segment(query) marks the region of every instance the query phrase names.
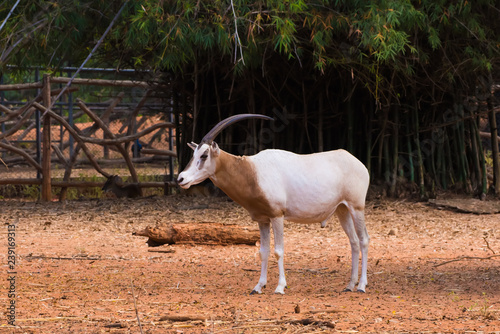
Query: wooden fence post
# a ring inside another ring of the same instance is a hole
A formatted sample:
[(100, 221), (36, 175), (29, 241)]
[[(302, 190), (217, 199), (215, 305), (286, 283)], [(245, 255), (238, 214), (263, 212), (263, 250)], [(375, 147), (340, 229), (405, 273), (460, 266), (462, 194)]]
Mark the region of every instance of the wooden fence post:
[[(42, 152), (42, 182), (41, 201), (52, 201), (51, 182), (51, 118), (47, 113), (43, 119), (43, 129)], [(44, 74), (43, 79), (43, 85), (42, 92), (43, 104), (48, 110), (51, 106), (51, 95), (50, 74)]]

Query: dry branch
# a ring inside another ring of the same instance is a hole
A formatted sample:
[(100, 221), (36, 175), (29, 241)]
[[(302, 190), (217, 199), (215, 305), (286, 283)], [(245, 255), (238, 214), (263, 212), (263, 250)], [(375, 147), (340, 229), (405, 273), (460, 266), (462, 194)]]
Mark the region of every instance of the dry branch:
[[(112, 112), (115, 108), (121, 101), (123, 98), (125, 94), (124, 92), (120, 92), (111, 102), (105, 111), (101, 116), (101, 119), (104, 124), (109, 127), (110, 117), (110, 116)], [(109, 153), (109, 149), (106, 145), (104, 148), (104, 157), (108, 159)], [(96, 127), (96, 124), (92, 125)]]
[(60, 162), (66, 167), (68, 166), (68, 162), (59, 148), (57, 144), (53, 143), (52, 142), (51, 146), (53, 150), (56, 154)]
[(42, 171), (42, 167), (26, 152), (23, 150), (13, 146), (9, 144), (6, 144), (2, 142), (0, 142), (0, 147), (10, 151), (19, 155), (20, 155), (25, 158), (28, 163), (34, 167), (39, 171)]
[(104, 176), (108, 177), (111, 175), (106, 172), (100, 167), (90, 151), (88, 149), (81, 137), (74, 128), (71, 127), (64, 118), (58, 115), (51, 110), (46, 108), (35, 101), (33, 104), (38, 108), (43, 111), (49, 116), (55, 119), (68, 130), (68, 131), (75, 139), (81, 146), (87, 156), (89, 160), (96, 170)]
[(22, 141), (26, 136), (27, 135), (35, 128), (36, 124), (36, 122), (35, 121), (31, 121), (29, 124), (27, 121), (26, 125), (27, 125), (23, 132), (15, 139), (19, 142)]
[(136, 131), (136, 119), (137, 115), (144, 105), (151, 94), (153, 90), (147, 90), (143, 97), (142, 98), (136, 106), (132, 113), (130, 113), (128, 121), (124, 124), (128, 124), (128, 127), (127, 134), (129, 136)]
[(66, 316), (62, 316), (64, 317), (59, 317), (39, 318), (26, 318), (16, 319), (16, 322), (41, 322), (60, 321), (69, 321), (67, 320), (74, 321), (84, 321), (89, 319), (86, 317)]
[[(77, 161), (78, 156), (83, 145), (79, 142), (76, 146), (72, 155), (65, 170), (63, 181), (68, 181), (71, 175), (72, 168)], [(122, 99), (125, 93), (120, 92), (115, 99), (113, 99), (111, 103), (106, 110), (102, 115), (102, 119), (106, 120), (114, 109)], [(98, 128), (97, 124), (94, 124), (82, 132), (89, 136), (93, 134)], [(66, 187), (62, 187), (59, 197), (59, 200), (62, 201), (66, 199), (67, 191)]]
[(140, 333), (143, 334), (142, 324), (141, 323), (138, 311), (136, 299), (134, 289), (132, 278), (133, 277), (130, 277), (131, 289), (132, 297), (133, 295), (134, 307), (136, 316), (140, 330)]
[(172, 186), (176, 186), (178, 182), (174, 181), (168, 181), (166, 182), (141, 182), (139, 185), (140, 187), (145, 188), (164, 187), (165, 185)]
[[(480, 133), (479, 133), (481, 137), (491, 139), (492, 137), (491, 133), (481, 131)], [(497, 136), (497, 137), (500, 142), (500, 136)]]
[(500, 257), (500, 255), (492, 255), (490, 256), (484, 257), (480, 257), (466, 256), (460, 257), (452, 260), (446, 261), (442, 263), (434, 265), (433, 267), (437, 267), (454, 262), (466, 260), (488, 260), (496, 257)]
[(483, 240), (484, 240), (488, 249), (494, 254), (496, 254), (496, 252), (491, 248), (486, 236), (483, 236)]
[(127, 328), (127, 326), (121, 323), (114, 323), (110, 324), (104, 325), (105, 328)]
[(318, 310), (313, 310), (309, 311), (310, 314), (327, 313), (337, 313), (348, 312), (347, 310), (329, 309), (320, 309)]
[[(88, 85), (105, 86), (112, 86), (131, 87), (135, 87), (150, 88), (155, 84), (143, 81), (119, 80), (92, 79), (76, 78), (72, 80), (72, 84)], [(57, 83), (68, 83), (70, 80), (70, 78), (62, 77), (52, 77), (50, 82)]]
[(14, 112), (2, 104), (0, 104), (0, 111), (8, 115), (13, 114)]
[(16, 111), (14, 111), (6, 116), (0, 118), (0, 123), (3, 123), (10, 120), (15, 118), (19, 116), (27, 110), (33, 106), (33, 103), (38, 102), (42, 100), (41, 94), (40, 94), (32, 100)]
[(207, 320), (207, 316), (199, 315), (192, 315), (186, 314), (182, 315), (176, 314), (169, 314), (171, 315), (167, 315), (160, 317), (159, 321), (172, 321), (176, 322), (197, 321), (205, 321)]
[(67, 257), (55, 256), (35, 255), (29, 255), (24, 258), (29, 261), (33, 259), (52, 260), (77, 260), (92, 261), (101, 260), (100, 256), (78, 256)]
[(224, 245), (229, 244), (241, 244), (254, 245), (260, 238), (258, 229), (235, 225), (229, 225), (218, 223), (209, 223), (203, 222), (194, 224), (181, 223), (173, 224), (162, 224), (155, 227), (148, 227), (142, 231), (134, 232), (133, 235), (140, 236), (145, 236), (149, 238), (147, 242), (149, 246), (153, 247), (165, 244), (185, 243), (220, 244)]
[(141, 151), (142, 154), (146, 154), (147, 155), (151, 154), (152, 155), (162, 155), (176, 157), (177, 155), (177, 153), (173, 151), (168, 150), (152, 149), (143, 148)]
[(278, 324), (298, 324), (306, 326), (311, 325), (318, 326), (322, 327), (335, 328), (335, 324), (331, 322), (327, 321), (320, 321), (309, 318), (305, 318), (307, 319), (293, 320), (287, 320), (277, 321)]
[(0, 139), (6, 138), (12, 135), (20, 129), (24, 124), (32, 115), (36, 109), (34, 108), (29, 108), (25, 115), (18, 121), (16, 123), (13, 127), (3, 133), (0, 133)]
[[(104, 134), (111, 139), (116, 139), (115, 135), (111, 132), (104, 122), (94, 113), (88, 108), (82, 100), (78, 99), (77, 102), (80, 107), (95, 123), (99, 127), (103, 130)], [(127, 165), (131, 175), (133, 182), (138, 183), (138, 177), (131, 159), (126, 149), (119, 144), (114, 145), (117, 149), (122, 155)]]
[(129, 142), (133, 141), (143, 136), (160, 128), (164, 128), (175, 127), (175, 124), (168, 122), (163, 122), (154, 125), (135, 134), (128, 136), (120, 137), (116, 139), (100, 139), (82, 136), (80, 137), (82, 141), (89, 143), (103, 145), (114, 145), (122, 143)]
[[(79, 90), (79, 88), (77, 87), (73, 87), (66, 89), (64, 92), (64, 94), (68, 94)], [(55, 96), (61, 93), (62, 90), (63, 92), (63, 88), (61, 88), (59, 89), (51, 90), (50, 94), (51, 96)]]
[[(22, 90), (23, 89), (36, 89), (43, 88), (43, 83), (41, 82), (37, 82), (35, 83), (14, 84), (8, 85), (0, 85), (0, 91)], [(77, 87), (71, 87), (64, 92), (65, 94), (74, 92), (79, 90), (79, 88)], [(50, 95), (53, 96), (57, 95), (63, 90), (61, 89), (54, 89), (56, 90), (51, 90), (51, 91)], [(10, 111), (11, 114), (13, 112), (11, 111)]]
[(35, 179), (29, 178), (31, 179), (24, 178), (12, 179), (8, 179), (0, 178), (0, 185), (12, 184), (13, 185), (37, 185), (41, 184), (41, 180), (39, 179)]
[(34, 83), (14, 84), (0, 85), (0, 91), (22, 90), (25, 89), (36, 89), (44, 87), (42, 82), (36, 82)]
[[(71, 180), (66, 180), (60, 181), (56, 180), (52, 180), (52, 187), (73, 187), (77, 188), (96, 187), (103, 187), (105, 181), (93, 181)], [(10, 178), (6, 179), (0, 178), (0, 185), (12, 184), (13, 185), (41, 185), (41, 179), (31, 178)], [(175, 186), (175, 181), (171, 181), (167, 182), (145, 182), (136, 184), (142, 188), (163, 188), (166, 184), (170, 186)]]

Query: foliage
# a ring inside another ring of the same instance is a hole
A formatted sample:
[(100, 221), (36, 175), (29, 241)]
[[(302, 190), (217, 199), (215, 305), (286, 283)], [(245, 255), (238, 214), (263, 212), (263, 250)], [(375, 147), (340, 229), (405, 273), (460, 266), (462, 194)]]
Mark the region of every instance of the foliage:
[[(226, 0), (203, 1), (197, 0), (129, 1), (120, 19), (92, 59), (94, 65), (104, 67), (149, 69), (167, 74), (179, 116), (179, 144), (185, 144), (197, 131), (196, 126), (207, 127), (223, 116), (233, 112), (269, 112), (274, 108), (291, 110), (295, 120), (286, 126), (288, 130), (297, 133), (272, 144), (299, 152), (346, 147), (362, 158), (375, 175), (393, 183), (398, 174), (432, 189), (466, 181), (472, 175), (479, 180), (479, 162), (470, 155), (480, 146), (473, 139), (477, 129), (477, 115), (485, 111), (464, 102), (470, 97), (477, 97), (475, 105), (481, 105), (493, 82), (499, 79), (500, 50), (500, 11), (495, 0), (462, 1), (440, 0), (310, 0), (260, 0), (256, 1)], [(20, 3), (0, 34), (0, 65), (38, 66), (54, 69), (64, 64), (81, 64), (123, 3), (98, 0), (83, 1), (65, 0), (53, 2), (31, 0)], [(432, 149), (422, 153), (427, 139), (433, 143)], [(0, 19), (6, 16), (10, 9), (4, 6), (0, 10)], [(460, 105), (467, 110), (460, 112), (455, 109)], [(446, 140), (434, 141), (436, 134)], [(181, 166), (185, 162), (181, 151)], [(476, 172), (468, 166), (475, 164)]]
[[(120, 21), (100, 50), (95, 62), (115, 67), (127, 67), (182, 71), (199, 59), (205, 59), (207, 71), (212, 62), (233, 60), (232, 69), (242, 75), (246, 69), (262, 68), (263, 74), (275, 57), (270, 56), (273, 51), (291, 64), (297, 63), (307, 71), (315, 70), (324, 73), (331, 68), (342, 67), (360, 76), (377, 100), (397, 95), (398, 85), (413, 79), (425, 79), (436, 84), (433, 88), (443, 89), (458, 81), (469, 86), (470, 75), (491, 72), (499, 62), (498, 10), (494, 0), (483, 0), (474, 2), (389, 0), (377, 1), (318, 0), (307, 2), (302, 0), (234, 1), (154, 1), (130, 2)], [(18, 6), (2, 31), (0, 64), (37, 65), (47, 68), (55, 68), (67, 63), (78, 64), (83, 60), (119, 8), (120, 3), (97, 0), (83, 2), (71, 0), (52, 2), (32, 0)], [(4, 6), (0, 10), (0, 18), (5, 17), (11, 8)], [(419, 78), (419, 71), (425, 71), (429, 78)]]

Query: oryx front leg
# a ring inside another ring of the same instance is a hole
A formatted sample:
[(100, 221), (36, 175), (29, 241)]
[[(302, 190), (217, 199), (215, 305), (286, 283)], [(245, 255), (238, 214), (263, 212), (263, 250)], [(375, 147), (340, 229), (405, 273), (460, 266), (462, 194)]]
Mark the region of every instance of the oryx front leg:
[(262, 288), (266, 286), (267, 282), (267, 278), (268, 262), (270, 251), (270, 225), (267, 221), (266, 223), (259, 222), (260, 238), (260, 247), (261, 269), (261, 273), (259, 281), (250, 294), (262, 293)]
[(274, 253), (278, 262), (279, 276), (279, 280), (278, 285), (274, 293), (285, 294), (284, 289), (286, 286), (286, 280), (284, 266), (284, 228), (283, 217), (275, 218), (271, 220), (274, 236), (274, 240), (275, 248)]

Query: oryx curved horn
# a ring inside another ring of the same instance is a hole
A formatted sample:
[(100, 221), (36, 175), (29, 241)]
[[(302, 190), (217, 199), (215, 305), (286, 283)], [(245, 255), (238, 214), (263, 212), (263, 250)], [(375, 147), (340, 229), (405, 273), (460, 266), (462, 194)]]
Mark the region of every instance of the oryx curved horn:
[(214, 139), (223, 129), (232, 124), (239, 121), (250, 118), (256, 118), (270, 120), (275, 120), (268, 116), (263, 115), (259, 114), (239, 114), (227, 118), (221, 121), (216, 125), (205, 135), (201, 141), (201, 143), (208, 143), (208, 144), (212, 143)]

